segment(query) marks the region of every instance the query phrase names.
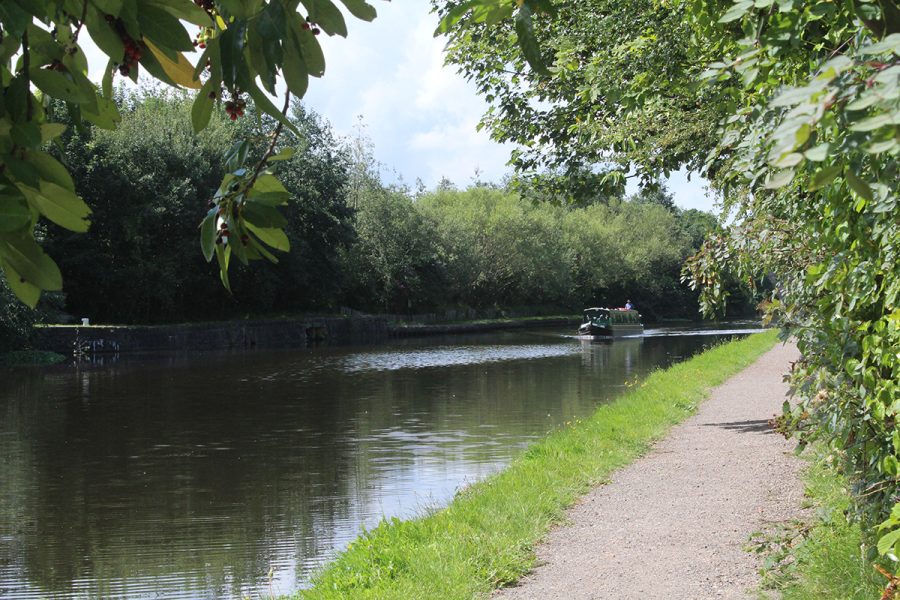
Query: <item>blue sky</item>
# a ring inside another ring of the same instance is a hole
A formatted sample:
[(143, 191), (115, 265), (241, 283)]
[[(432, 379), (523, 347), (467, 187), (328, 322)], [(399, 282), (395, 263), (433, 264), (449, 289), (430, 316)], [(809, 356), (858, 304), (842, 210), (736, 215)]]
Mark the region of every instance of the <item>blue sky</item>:
[[(320, 36), (326, 58), (326, 73), (322, 79), (312, 79), (305, 103), (327, 119), (339, 135), (352, 136), (361, 116), (367, 135), (373, 143), (375, 158), (384, 165), (383, 175), (390, 182), (399, 177), (412, 187), (418, 177), (430, 188), (445, 176), (461, 188), (471, 182), (477, 170), (482, 180), (499, 181), (509, 170), (506, 164), (512, 146), (493, 143), (486, 132), (476, 132), (476, 126), (486, 106), (466, 81), (451, 68), (443, 65), (443, 39), (432, 37), (438, 20), (425, 0), (396, 0), (389, 2), (374, 0), (379, 16), (370, 24), (347, 16), (349, 34), (347, 38)], [(690, 183), (683, 173), (675, 173), (668, 183), (677, 204), (685, 208), (713, 209), (712, 199), (706, 195), (702, 180), (695, 176)], [(105, 61), (91, 60), (92, 64), (105, 65)]]

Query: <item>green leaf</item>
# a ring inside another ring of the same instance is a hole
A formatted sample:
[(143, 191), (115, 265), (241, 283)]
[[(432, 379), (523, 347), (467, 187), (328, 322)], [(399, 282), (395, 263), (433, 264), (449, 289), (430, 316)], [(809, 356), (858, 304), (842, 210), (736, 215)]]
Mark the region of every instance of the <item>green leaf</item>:
[(743, 0), (735, 3), (718, 21), (720, 23), (728, 23), (740, 19), (746, 14), (753, 4), (753, 0)]
[(816, 162), (822, 162), (827, 158), (830, 145), (827, 143), (823, 143), (807, 150), (803, 154), (808, 160)]
[(308, 30), (298, 29), (292, 24), (292, 36), (303, 57), (303, 61), (306, 66), (308, 74), (314, 77), (322, 77), (325, 72), (325, 58), (320, 45), (315, 36)]
[(22, 302), (34, 310), (40, 298), (41, 293), (41, 289), (27, 281), (2, 258), (2, 249), (0, 249), (0, 267), (4, 272), (9, 287)]
[(874, 197), (872, 190), (868, 184), (860, 178), (851, 170), (847, 170), (844, 175), (851, 189), (859, 196), (870, 202)]
[(900, 33), (892, 33), (880, 41), (874, 44), (862, 46), (858, 51), (862, 54), (878, 54), (887, 52), (891, 52), (895, 54), (900, 54)]
[(2, 186), (0, 189), (0, 232), (12, 232), (24, 228), (30, 224), (32, 217), (30, 208), (24, 196), (13, 186)]
[(114, 130), (118, 125), (122, 119), (115, 102), (112, 98), (104, 97), (97, 99), (97, 112), (92, 111), (87, 106), (82, 106), (82, 115), (84, 119), (92, 123), (101, 129)]
[(222, 244), (215, 244), (215, 251), (220, 273), (220, 278), (224, 286), (230, 293), (231, 291), (228, 273), (231, 251), (230, 246), (225, 246)]
[(814, 191), (818, 190), (832, 182), (837, 175), (841, 173), (842, 169), (841, 165), (833, 165), (824, 168), (816, 173), (809, 188), (810, 191)]
[(9, 234), (0, 234), (0, 255), (9, 266), (19, 274), (20, 278), (43, 290), (55, 291), (62, 289), (62, 276), (56, 264), (41, 248), (33, 238)]
[(289, 192), (270, 192), (258, 193), (254, 191), (246, 197), (248, 201), (270, 206), (282, 206), (287, 204), (290, 197)]
[(468, 12), (476, 6), (482, 4), (481, 0), (468, 0), (452, 8), (443, 18), (434, 32), (434, 36), (449, 32), (462, 18)]
[(875, 154), (890, 152), (892, 151), (900, 145), (896, 139), (888, 139), (888, 140), (872, 143), (865, 148), (866, 153)]
[(519, 9), (515, 17), (515, 28), (518, 38), (518, 44), (531, 68), (536, 72), (545, 75), (549, 74), (541, 56), (540, 47), (534, 34), (531, 8), (524, 4)]
[(284, 147), (276, 154), (269, 157), (268, 160), (270, 162), (290, 160), (295, 154), (295, 149), (292, 147)]
[(324, 31), (330, 35), (339, 35), (346, 38), (348, 32), (346, 27), (346, 23), (340, 10), (329, 0), (300, 0), (307, 9), (311, 21), (319, 25)]
[(246, 80), (242, 82), (242, 87), (251, 97), (254, 101), (257, 108), (273, 117), (298, 136), (302, 135), (297, 128), (295, 124), (272, 103), (263, 91), (258, 88), (252, 80), (248, 81)]
[(892, 551), (895, 545), (900, 539), (900, 529), (896, 529), (880, 537), (877, 543), (877, 548), (880, 555), (884, 555)]
[(374, 7), (363, 0), (341, 0), (353, 16), (359, 19), (369, 22), (373, 21), (377, 16), (377, 12)]
[[(238, 22), (229, 27), (216, 38), (219, 42), (218, 46), (222, 72), (222, 79), (226, 88), (232, 88), (238, 76), (238, 62), (244, 60), (244, 56), (243, 52), (245, 39), (246, 27), (246, 22)], [(213, 64), (219, 61), (213, 60)]]
[(281, 229), (271, 228), (263, 228), (257, 227), (248, 222), (246, 227), (263, 242), (273, 248), (279, 250), (286, 252), (290, 250), (290, 243), (285, 233)]
[(201, 223), (200, 230), (200, 242), (202, 252), (207, 262), (211, 261), (216, 249), (216, 233), (217, 207), (213, 207)]
[(61, 123), (45, 123), (40, 125), (41, 141), (43, 144), (58, 137), (64, 133), (67, 128), (67, 126)]
[(256, 252), (260, 258), (264, 258), (275, 264), (279, 262), (276, 256), (275, 256), (264, 247), (253, 235), (249, 235), (249, 245), (248, 250)]
[(31, 164), (43, 179), (62, 187), (71, 192), (75, 191), (75, 185), (67, 169), (53, 157), (45, 152), (33, 151), (26, 156), (26, 160)]
[(254, 183), (252, 190), (253, 193), (279, 193), (288, 194), (287, 190), (279, 180), (274, 175), (267, 173), (263, 173), (258, 177)]
[(193, 2), (182, 0), (144, 0), (146, 3), (155, 5), (178, 19), (184, 20), (195, 25), (206, 27), (214, 25), (208, 13)]
[(41, 69), (31, 69), (30, 74), (31, 80), (35, 86), (48, 95), (62, 100), (76, 104), (89, 101), (90, 99), (86, 98), (80, 87), (73, 81), (61, 72), (55, 70)]
[[(124, 46), (120, 37), (105, 18), (106, 17), (89, 2), (86, 18), (86, 27), (91, 38), (100, 49), (103, 52), (112, 60), (117, 61), (121, 60), (124, 54)], [(113, 13), (107, 11), (107, 14), (117, 14)]]
[(275, 208), (260, 203), (248, 202), (243, 206), (242, 215), (246, 222), (262, 228), (284, 228), (288, 222), (280, 212)]
[(779, 171), (767, 178), (764, 185), (765, 189), (778, 189), (790, 183), (794, 176), (794, 171), (789, 169), (790, 170), (785, 170)]
[(207, 127), (210, 120), (215, 102), (210, 96), (210, 93), (218, 92), (221, 83), (210, 78), (202, 87), (195, 98), (192, 104), (191, 114), (192, 126), (195, 133), (198, 133)]
[(151, 40), (163, 50), (184, 51), (193, 52), (193, 41), (177, 17), (159, 7), (146, 2), (138, 3), (138, 21), (141, 33), (145, 39)]
[(773, 165), (780, 168), (788, 168), (793, 167), (803, 161), (803, 157), (800, 153), (792, 152), (793, 153), (788, 153), (779, 158)]
[(290, 46), (289, 51), (284, 52), (284, 58), (282, 66), (282, 73), (288, 88), (293, 94), (299, 98), (303, 98), (308, 88), (309, 81), (307, 68), (298, 45), (293, 39), (294, 36), (292, 32), (289, 36), (290, 40)]
[(886, 455), (882, 461), (882, 468), (885, 473), (893, 477), (895, 477), (898, 473), (898, 467), (900, 464), (895, 456), (891, 455)]
[(91, 212), (90, 208), (74, 193), (56, 184), (45, 181), (40, 181), (40, 191), (27, 187), (20, 187), (30, 204), (47, 218), (60, 226), (75, 232), (86, 232), (91, 224), (87, 217)]
[(893, 120), (889, 114), (879, 114), (859, 121), (850, 125), (849, 129), (852, 131), (871, 131), (881, 127), (893, 124)]

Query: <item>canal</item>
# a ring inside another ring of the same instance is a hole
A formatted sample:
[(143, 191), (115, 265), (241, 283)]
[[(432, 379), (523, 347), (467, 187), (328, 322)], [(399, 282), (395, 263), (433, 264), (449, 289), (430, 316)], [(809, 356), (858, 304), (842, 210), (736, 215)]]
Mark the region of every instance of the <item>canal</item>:
[(381, 518), (409, 518), (444, 506), (460, 488), (503, 468), (525, 446), (568, 421), (589, 415), (645, 374), (686, 358), (712, 344), (751, 331), (752, 323), (725, 328), (649, 329), (643, 337), (600, 343), (576, 339), (559, 330), (538, 330), (394, 341), (370, 346), (126, 358), (104, 366), (72, 365), (46, 370), (0, 370), (0, 598), (196, 598), (227, 599), (289, 593), (305, 586), (312, 571)]

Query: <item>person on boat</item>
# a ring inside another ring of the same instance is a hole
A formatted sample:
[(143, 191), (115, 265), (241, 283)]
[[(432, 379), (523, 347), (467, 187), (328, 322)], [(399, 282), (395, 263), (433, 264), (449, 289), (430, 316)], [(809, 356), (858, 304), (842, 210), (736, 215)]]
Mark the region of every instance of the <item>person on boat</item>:
[(633, 310), (633, 305), (630, 299), (626, 301), (625, 305), (625, 309), (628, 310)]

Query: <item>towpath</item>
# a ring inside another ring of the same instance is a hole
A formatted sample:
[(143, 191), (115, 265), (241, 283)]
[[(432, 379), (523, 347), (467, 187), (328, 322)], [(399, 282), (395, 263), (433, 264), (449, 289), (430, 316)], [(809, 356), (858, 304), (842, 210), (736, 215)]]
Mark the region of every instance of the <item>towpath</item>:
[(798, 476), (802, 462), (792, 454), (794, 445), (770, 429), (766, 420), (779, 413), (788, 388), (781, 378), (798, 355), (795, 347), (778, 345), (749, 367), (714, 390), (695, 415), (677, 427), (646, 456), (614, 474), (610, 484), (599, 486), (579, 501), (568, 513), (568, 523), (552, 531), (538, 550), (539, 567), (517, 585), (496, 593), (495, 599), (667, 599), (757, 598), (754, 591), (759, 581), (759, 558), (744, 550), (750, 535), (776, 523), (801, 517), (802, 485)]

